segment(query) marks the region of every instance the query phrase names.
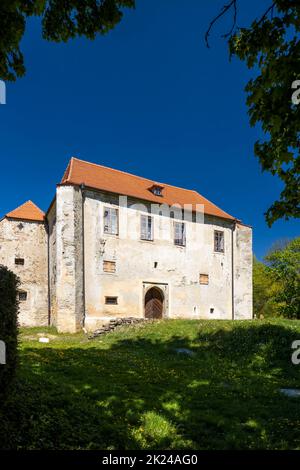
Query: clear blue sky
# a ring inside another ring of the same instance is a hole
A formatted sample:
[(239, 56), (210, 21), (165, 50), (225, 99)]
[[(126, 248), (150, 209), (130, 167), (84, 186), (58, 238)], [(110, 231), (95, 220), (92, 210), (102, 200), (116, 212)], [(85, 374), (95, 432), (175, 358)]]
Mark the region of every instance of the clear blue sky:
[[(259, 130), (249, 128), (244, 87), (251, 74), (244, 64), (237, 60), (229, 61), (227, 45), (219, 36), (229, 28), (229, 18), (216, 27), (211, 37), (211, 50), (205, 47), (203, 37), (209, 21), (224, 3), (224, 0), (155, 0), (138, 0), (136, 11), (126, 11), (123, 22), (107, 35), (91, 42), (80, 38), (66, 44), (48, 43), (41, 38), (39, 20), (30, 20), (23, 45), (27, 69), (26, 77), (7, 87), (7, 105), (0, 106), (1, 134), (1, 216), (30, 198), (46, 211), (54, 194), (55, 186), (60, 180), (70, 157), (74, 156), (164, 182), (196, 190), (228, 212), (254, 227), (254, 252), (260, 259), (276, 239), (299, 236), (299, 220), (277, 222), (270, 230), (266, 225), (263, 213), (279, 194), (281, 185), (278, 180), (268, 174), (263, 174), (253, 153), (253, 143), (260, 137)], [(239, 24), (245, 26), (254, 15), (259, 15), (270, 2), (262, 0), (241, 1)]]

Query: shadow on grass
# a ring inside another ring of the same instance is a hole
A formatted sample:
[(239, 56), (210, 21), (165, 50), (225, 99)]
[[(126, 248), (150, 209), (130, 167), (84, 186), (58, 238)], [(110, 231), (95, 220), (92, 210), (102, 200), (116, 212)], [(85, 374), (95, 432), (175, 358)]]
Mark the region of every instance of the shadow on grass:
[[(291, 343), (300, 336), (284, 326), (248, 324), (228, 329), (221, 328), (210, 331), (196, 331), (193, 338), (178, 335), (162, 340), (158, 334), (149, 338), (146, 333), (136, 338), (116, 334), (114, 341), (104, 350), (97, 340), (82, 347), (48, 347), (26, 348), (22, 355), (22, 365), (16, 391), (0, 413), (2, 424), (0, 435), (3, 448), (48, 449), (214, 449), (291, 449), (300, 448), (300, 400), (282, 397), (277, 390), (284, 386), (299, 386), (299, 368), (291, 364)], [(193, 357), (178, 354), (175, 348), (191, 348), (195, 353)]]

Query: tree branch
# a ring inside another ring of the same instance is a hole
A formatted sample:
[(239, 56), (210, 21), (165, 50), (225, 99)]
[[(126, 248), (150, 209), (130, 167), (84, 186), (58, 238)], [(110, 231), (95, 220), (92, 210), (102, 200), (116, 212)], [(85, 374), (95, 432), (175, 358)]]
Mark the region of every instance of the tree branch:
[[(218, 20), (223, 17), (232, 7), (234, 11), (232, 27), (228, 33), (222, 35), (222, 38), (227, 38), (232, 36), (237, 24), (237, 10), (238, 0), (232, 0), (227, 4), (225, 4), (220, 12), (210, 23), (205, 35), (205, 41), (208, 48), (210, 47), (209, 43), (209, 39), (210, 33), (213, 27)], [(257, 25), (261, 24), (266, 18), (271, 11), (272, 18), (275, 6), (276, 8), (276, 1), (274, 1), (268, 8), (258, 21), (257, 20)]]
[(273, 17), (273, 12), (275, 7), (275, 3), (274, 1), (262, 16), (258, 22), (257, 21), (257, 25), (261, 24), (267, 16), (269, 14), (270, 10)]
[(232, 32), (236, 24), (237, 8), (237, 0), (231, 0), (229, 4), (224, 5), (221, 11), (210, 23), (208, 30), (206, 31), (205, 38), (206, 45), (209, 49), (209, 43), (208, 38), (209, 40), (210, 33), (214, 25), (221, 17), (225, 15), (227, 11), (231, 9), (233, 6), (235, 12), (234, 17), (234, 23), (232, 28)]
[(237, 21), (237, 5), (236, 0), (233, 5), (234, 9), (234, 13), (233, 22), (231, 30), (227, 33), (222, 35), (223, 38), (227, 38), (231, 36), (233, 32), (236, 27)]

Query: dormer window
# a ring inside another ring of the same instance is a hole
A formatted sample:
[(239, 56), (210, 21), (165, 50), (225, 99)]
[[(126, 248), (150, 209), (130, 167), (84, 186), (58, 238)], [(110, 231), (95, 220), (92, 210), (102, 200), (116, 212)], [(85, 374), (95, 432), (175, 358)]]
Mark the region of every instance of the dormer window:
[(158, 185), (154, 184), (151, 188), (148, 189), (156, 196), (162, 196), (162, 192), (164, 188), (163, 186)]

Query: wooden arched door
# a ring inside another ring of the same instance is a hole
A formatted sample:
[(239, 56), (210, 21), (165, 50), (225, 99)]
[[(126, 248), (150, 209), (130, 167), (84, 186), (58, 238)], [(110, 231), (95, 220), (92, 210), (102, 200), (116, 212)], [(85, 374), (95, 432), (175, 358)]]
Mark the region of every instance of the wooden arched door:
[(162, 292), (159, 288), (153, 287), (147, 291), (147, 292), (145, 296), (145, 317), (149, 319), (158, 319), (162, 318), (163, 314), (163, 310), (164, 296)]

